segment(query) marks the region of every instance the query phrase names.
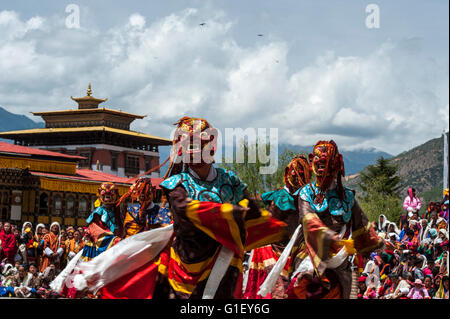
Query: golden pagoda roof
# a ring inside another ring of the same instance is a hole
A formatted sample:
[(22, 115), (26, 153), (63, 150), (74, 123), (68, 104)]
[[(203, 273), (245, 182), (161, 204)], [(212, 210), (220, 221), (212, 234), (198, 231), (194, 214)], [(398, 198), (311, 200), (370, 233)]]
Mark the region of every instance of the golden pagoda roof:
[(122, 116), (135, 118), (142, 119), (146, 117), (146, 115), (139, 115), (111, 109), (107, 108), (93, 108), (91, 109), (77, 109), (61, 110), (42, 112), (31, 112), (32, 114), (36, 116), (59, 115), (79, 114), (90, 113), (108, 113)]
[(169, 139), (163, 138), (143, 133), (126, 130), (119, 129), (106, 126), (93, 126), (91, 127), (80, 127), (58, 128), (42, 128), (23, 130), (16, 131), (0, 132), (0, 138), (9, 138), (6, 136), (19, 135), (41, 134), (52, 133), (60, 133), (83, 132), (87, 132), (102, 131), (109, 132), (126, 135), (130, 136), (156, 140), (160, 142), (164, 145), (168, 145), (173, 142)]

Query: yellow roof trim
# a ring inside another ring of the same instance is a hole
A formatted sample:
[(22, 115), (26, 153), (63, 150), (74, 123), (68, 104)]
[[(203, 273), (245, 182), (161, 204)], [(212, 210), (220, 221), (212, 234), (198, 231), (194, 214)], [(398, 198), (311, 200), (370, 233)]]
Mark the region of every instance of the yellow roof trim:
[(74, 132), (97, 131), (103, 131), (110, 132), (127, 135), (138, 137), (149, 138), (169, 142), (173, 142), (169, 139), (163, 138), (155, 136), (137, 132), (125, 130), (103, 126), (95, 126), (91, 127), (84, 127), (62, 128), (42, 128), (25, 130), (2, 132), (0, 132), (0, 136), (7, 136), (15, 134), (18, 135), (46, 133), (59, 133)]
[(104, 111), (108, 113), (112, 113), (129, 117), (138, 118), (143, 118), (147, 116), (148, 115), (139, 115), (121, 111), (111, 109), (107, 108), (87, 108), (85, 109), (77, 109), (61, 110), (42, 112), (31, 112), (32, 114), (36, 116), (55, 115), (60, 115), (78, 113), (100, 113)]

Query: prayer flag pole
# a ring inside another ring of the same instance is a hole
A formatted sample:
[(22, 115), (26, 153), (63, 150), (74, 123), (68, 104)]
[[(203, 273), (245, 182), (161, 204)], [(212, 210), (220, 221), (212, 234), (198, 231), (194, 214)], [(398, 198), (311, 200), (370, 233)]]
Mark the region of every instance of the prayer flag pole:
[[(448, 164), (449, 166), (448, 146), (448, 140), (447, 135), (444, 128), (443, 136), (444, 142), (444, 156), (443, 179), (443, 189), (444, 191), (447, 187), (448, 188), (449, 175)], [(449, 260), (448, 253), (447, 254), (447, 262), (446, 260), (447, 266), (447, 276), (449, 273), (449, 263), (448, 258)], [(449, 234), (450, 232), (450, 228), (448, 220), (447, 221), (447, 234)]]
[(443, 135), (444, 145), (444, 152), (443, 178), (443, 191), (447, 188), (448, 188), (449, 173), (448, 168), (449, 163), (448, 152), (448, 140), (444, 129)]

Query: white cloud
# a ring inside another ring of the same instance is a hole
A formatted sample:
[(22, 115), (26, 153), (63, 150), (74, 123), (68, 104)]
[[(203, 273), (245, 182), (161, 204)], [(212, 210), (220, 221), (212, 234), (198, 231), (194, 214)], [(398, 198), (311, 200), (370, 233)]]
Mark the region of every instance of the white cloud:
[(134, 27), (138, 29), (143, 29), (145, 26), (146, 21), (144, 17), (138, 13), (137, 13), (130, 15), (129, 22), (130, 26)]
[(41, 29), (45, 21), (42, 17), (33, 17), (26, 21), (21, 21), (17, 13), (13, 11), (0, 11), (0, 37), (2, 40), (2, 42), (6, 42), (9, 40), (19, 39), (24, 37), (29, 31)]
[[(88, 28), (68, 29), (57, 19), (37, 16), (25, 21), (14, 11), (0, 11), (0, 35), (7, 40), (0, 44), (0, 105), (10, 111), (28, 115), (28, 111), (38, 111), (76, 107), (68, 96), (83, 96), (88, 82), (92, 83), (95, 97), (109, 98), (106, 106), (129, 112), (148, 115), (147, 119), (135, 121), (134, 129), (161, 136), (169, 136), (174, 122), (183, 115), (202, 116), (219, 128), (232, 127), (279, 127), (280, 142), (310, 146), (318, 139), (335, 139), (341, 148), (374, 147), (393, 153), (397, 153), (439, 135), (444, 127), (448, 128), (448, 72), (438, 63), (414, 54), (416, 47), (387, 41), (367, 56), (338, 56), (331, 50), (320, 52), (315, 62), (306, 67), (295, 69), (290, 68), (289, 43), (279, 39), (248, 46), (239, 45), (232, 35), (234, 22), (221, 11), (205, 20), (200, 9), (186, 9), (151, 22), (139, 13), (132, 14), (126, 22), (103, 32)], [(198, 22), (207, 22), (203, 27)]]

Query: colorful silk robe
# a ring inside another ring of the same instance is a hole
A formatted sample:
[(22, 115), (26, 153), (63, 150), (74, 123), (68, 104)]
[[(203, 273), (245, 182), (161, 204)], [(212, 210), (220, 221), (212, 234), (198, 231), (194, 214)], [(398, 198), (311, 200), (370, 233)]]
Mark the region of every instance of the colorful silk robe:
[(139, 215), (140, 204), (138, 203), (128, 204), (127, 211), (124, 221), (124, 238), (128, 237), (149, 229), (157, 227), (166, 226), (172, 222), (169, 210), (164, 207), (162, 208), (158, 205), (153, 205), (149, 208), (145, 210), (144, 216), (145, 220), (140, 220)]
[[(160, 185), (166, 193), (173, 213), (175, 238), (170, 246), (160, 256), (158, 263), (158, 270), (170, 287), (167, 295), (162, 295), (159, 291), (164, 290), (164, 284), (157, 287), (155, 293), (162, 297), (189, 298), (201, 298), (207, 280), (216, 260), (222, 245), (233, 251), (234, 255), (229, 267), (217, 290), (215, 298), (226, 298), (241, 297), (240, 287), (236, 287), (238, 280), (241, 275), (244, 251), (249, 250), (273, 242), (279, 241), (282, 237), (285, 224), (270, 217), (267, 211), (261, 213), (254, 203), (243, 200), (246, 187), (233, 172), (217, 167), (217, 175), (212, 181), (203, 181), (186, 172), (174, 176), (164, 181)], [(242, 207), (249, 205), (250, 210), (243, 214), (237, 207), (240, 203)], [(189, 197), (194, 200), (189, 203), (185, 200)]]
[[(173, 176), (161, 184), (168, 198), (173, 216), (172, 237), (164, 249), (154, 258), (134, 271), (124, 275), (103, 287), (100, 291), (102, 298), (185, 298), (201, 298), (207, 281), (217, 259), (222, 245), (230, 249), (234, 255), (226, 272), (219, 285), (214, 298), (241, 298), (243, 288), (238, 284), (242, 278), (242, 264), (244, 252), (279, 240), (283, 237), (285, 224), (270, 217), (269, 211), (260, 211), (254, 203), (243, 199), (246, 186), (231, 172), (217, 168), (217, 175), (208, 181), (201, 181), (187, 173)], [(197, 200), (199, 199), (213, 198), (219, 202)], [(250, 210), (243, 212), (240, 206), (248, 206)]]
[(116, 223), (114, 211), (108, 209), (103, 206), (98, 206), (91, 214), (86, 221), (89, 225), (87, 230), (88, 238), (84, 245), (81, 259), (84, 261), (88, 261), (97, 256), (118, 242), (121, 238), (114, 235), (114, 231), (119, 228)]
[(88, 227), (87, 234), (88, 232), (88, 240), (85, 241), (81, 257), (82, 261), (88, 261), (97, 256), (118, 242), (120, 238), (116, 236), (109, 230), (94, 222), (91, 222)]
[[(202, 241), (195, 242), (195, 238), (190, 237), (187, 244), (176, 235), (174, 242), (166, 251), (162, 253), (158, 262), (160, 273), (166, 277), (176, 297), (181, 298), (201, 298), (206, 281), (216, 261), (221, 245), (225, 246), (234, 252), (234, 256), (231, 262), (230, 266), (217, 291), (215, 298), (226, 298), (241, 297), (239, 291), (240, 287), (235, 287), (242, 270), (242, 264), (244, 252), (268, 243), (277, 241), (282, 238), (285, 224), (270, 217), (269, 213), (265, 211), (257, 218), (246, 220), (239, 219), (232, 204), (192, 201), (186, 208), (186, 219), (208, 237), (202, 237)], [(178, 234), (186, 235), (182, 229)], [(248, 205), (244, 200), (241, 205)], [(192, 250), (184, 248), (189, 245)], [(243, 232), (242, 226), (245, 228)]]
[[(297, 192), (298, 198), (298, 208), (299, 216), (303, 226), (303, 233), (298, 237), (294, 246), (292, 257), (291, 269), (292, 273), (305, 261), (303, 269), (307, 269), (296, 274), (291, 283), (288, 293), (291, 298), (296, 298), (306, 295), (304, 290), (309, 285), (301, 281), (303, 276), (318, 288), (317, 292), (309, 294), (310, 297), (319, 298), (331, 295), (349, 299), (351, 284), (350, 262), (346, 259), (337, 266), (329, 269), (328, 264), (330, 260), (339, 250), (344, 248), (338, 243), (339, 239), (348, 239), (351, 235), (354, 253), (365, 255), (383, 246), (383, 240), (378, 237), (373, 227), (360, 207), (354, 197), (354, 192), (346, 188), (344, 200), (340, 200), (335, 190), (328, 191), (325, 198), (321, 204), (315, 202), (315, 197), (318, 192), (316, 185), (308, 184)], [(308, 263), (313, 267), (307, 268)], [(304, 260), (309, 256), (309, 261)]]
[[(249, 270), (246, 288), (244, 294), (244, 299), (258, 299), (263, 298), (257, 294), (259, 288), (278, 260), (282, 252), (299, 223), (298, 216), (296, 211), (294, 198), (286, 188), (282, 188), (262, 194), (261, 197), (264, 203), (269, 206), (269, 210), (274, 218), (287, 223), (287, 229), (286, 236), (280, 242), (257, 248), (252, 251), (252, 258), (249, 262)], [(264, 297), (266, 299), (281, 299), (285, 297), (285, 291), (288, 287), (289, 283), (289, 259), (279, 277), (271, 293)]]
[(102, 206), (97, 207), (89, 216), (86, 220), (88, 224), (92, 223), (95, 215), (99, 215), (100, 217), (101, 222), (104, 224), (107, 229), (113, 233), (118, 229), (117, 221), (116, 220), (114, 211), (107, 208), (101, 205)]

